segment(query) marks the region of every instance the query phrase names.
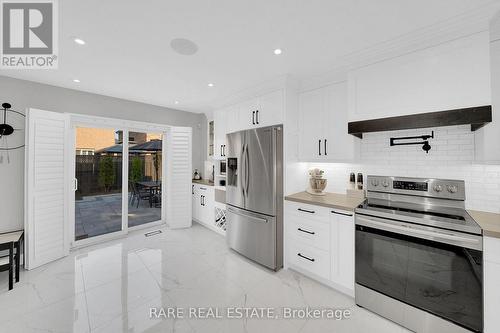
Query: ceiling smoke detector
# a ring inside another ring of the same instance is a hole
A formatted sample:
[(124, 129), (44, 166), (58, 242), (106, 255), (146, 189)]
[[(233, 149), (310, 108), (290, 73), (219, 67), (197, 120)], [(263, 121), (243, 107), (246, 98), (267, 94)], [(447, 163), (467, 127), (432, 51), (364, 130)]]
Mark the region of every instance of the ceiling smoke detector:
[(177, 53), (183, 55), (191, 55), (195, 54), (198, 50), (198, 47), (194, 42), (187, 39), (179, 38), (175, 38), (177, 39), (173, 39), (170, 43), (171, 48)]

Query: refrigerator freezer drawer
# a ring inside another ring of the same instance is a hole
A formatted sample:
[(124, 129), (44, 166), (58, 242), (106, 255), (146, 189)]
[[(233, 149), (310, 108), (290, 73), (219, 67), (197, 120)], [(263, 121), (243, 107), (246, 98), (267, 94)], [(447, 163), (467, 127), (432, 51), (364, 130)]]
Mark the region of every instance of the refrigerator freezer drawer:
[(227, 228), (226, 233), (226, 239), (228, 246), (246, 257), (274, 270), (278, 268), (277, 266), (276, 253), (277, 251), (276, 218), (236, 208), (228, 205), (226, 213)]

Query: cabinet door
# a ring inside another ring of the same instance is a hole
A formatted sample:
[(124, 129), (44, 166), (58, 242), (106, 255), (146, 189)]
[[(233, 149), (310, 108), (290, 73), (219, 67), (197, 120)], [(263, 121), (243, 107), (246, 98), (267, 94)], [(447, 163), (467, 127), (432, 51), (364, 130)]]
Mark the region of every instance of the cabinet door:
[(332, 281), (350, 290), (354, 291), (354, 257), (355, 225), (352, 213), (343, 211), (332, 210), (331, 217), (331, 277)]
[(237, 131), (256, 127), (257, 123), (256, 122), (256, 112), (258, 109), (258, 103), (257, 99), (251, 99), (246, 101), (242, 102), (237, 105), (238, 118), (238, 122)]
[(347, 83), (342, 83), (328, 86), (323, 89), (324, 95), (324, 110), (322, 119), (324, 119), (324, 131), (323, 152), (325, 159), (333, 161), (353, 160), (354, 156), (354, 137), (348, 133), (348, 96)]
[(214, 111), (214, 158), (219, 159), (224, 159), (224, 150), (226, 142), (225, 143), (226, 125), (226, 116), (227, 112), (228, 111), (225, 109)]
[(199, 187), (200, 199), (199, 204), (200, 208), (199, 215), (199, 221), (208, 225), (213, 225), (214, 217), (213, 219), (214, 211), (214, 191), (212, 187), (202, 185)]
[(256, 127), (262, 127), (281, 124), (283, 123), (284, 97), (283, 90), (279, 90), (277, 91), (263, 95), (259, 99), (259, 103), (258, 107), (256, 111), (255, 118)]
[(324, 141), (323, 128), (325, 121), (323, 113), (324, 105), (324, 88), (306, 92), (300, 94), (299, 99), (299, 156), (302, 161), (309, 161), (322, 160), (324, 156)]
[(225, 135), (231, 133), (235, 132), (240, 130), (240, 123), (239, 118), (238, 107), (239, 106), (235, 105), (225, 109), (225, 122), (226, 126), (224, 136), (224, 141), (225, 139)]
[(200, 212), (200, 202), (199, 185), (193, 183), (192, 186), (192, 216), (194, 220), (199, 220)]
[(205, 187), (206, 189), (203, 194), (204, 195), (203, 204), (203, 210), (204, 214), (203, 221), (207, 224), (213, 226), (214, 226), (215, 220), (215, 208), (214, 204), (215, 200), (215, 195), (214, 188), (212, 187)]
[(500, 264), (492, 262), (486, 261), (484, 263), (484, 332), (487, 333), (497, 332), (500, 325), (500, 318), (498, 315), (498, 309), (500, 305)]

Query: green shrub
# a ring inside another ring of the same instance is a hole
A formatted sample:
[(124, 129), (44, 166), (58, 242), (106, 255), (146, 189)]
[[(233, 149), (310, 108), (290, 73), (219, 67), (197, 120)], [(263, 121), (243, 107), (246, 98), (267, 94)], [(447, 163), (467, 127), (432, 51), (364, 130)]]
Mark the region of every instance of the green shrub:
[(109, 191), (111, 186), (114, 185), (116, 179), (115, 168), (114, 170), (113, 160), (111, 156), (103, 156), (99, 162), (99, 171), (98, 180), (99, 186), (103, 187), (105, 192)]
[(143, 177), (142, 162), (142, 160), (138, 157), (136, 156), (131, 159), (131, 164), (129, 176), (129, 181), (135, 183), (141, 181)]

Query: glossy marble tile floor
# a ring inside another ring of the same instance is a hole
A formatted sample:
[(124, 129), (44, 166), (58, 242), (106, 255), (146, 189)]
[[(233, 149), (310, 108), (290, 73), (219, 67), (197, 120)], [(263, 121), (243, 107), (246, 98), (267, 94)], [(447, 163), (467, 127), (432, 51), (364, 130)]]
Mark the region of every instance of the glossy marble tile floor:
[[(332, 332), (407, 332), (403, 328), (355, 305), (353, 299), (324, 286), (298, 273), (288, 270), (282, 270), (275, 273), (257, 265), (227, 249), (223, 238), (195, 223), (191, 229), (172, 230), (162, 227), (162, 233), (151, 237), (144, 237), (144, 231), (131, 234), (125, 238), (78, 250), (62, 259), (35, 270), (22, 272), (21, 280), (12, 291), (7, 291), (6, 274), (1, 272), (0, 309), (1, 332), (126, 332), (130, 333), (147, 332)], [(330, 319), (244, 319), (149, 319), (150, 307), (175, 307), (187, 309), (191, 307), (216, 307), (221, 308), (238, 307), (274, 307), (278, 313), (281, 307), (302, 308), (306, 306), (351, 309), (351, 319), (336, 320)]]

